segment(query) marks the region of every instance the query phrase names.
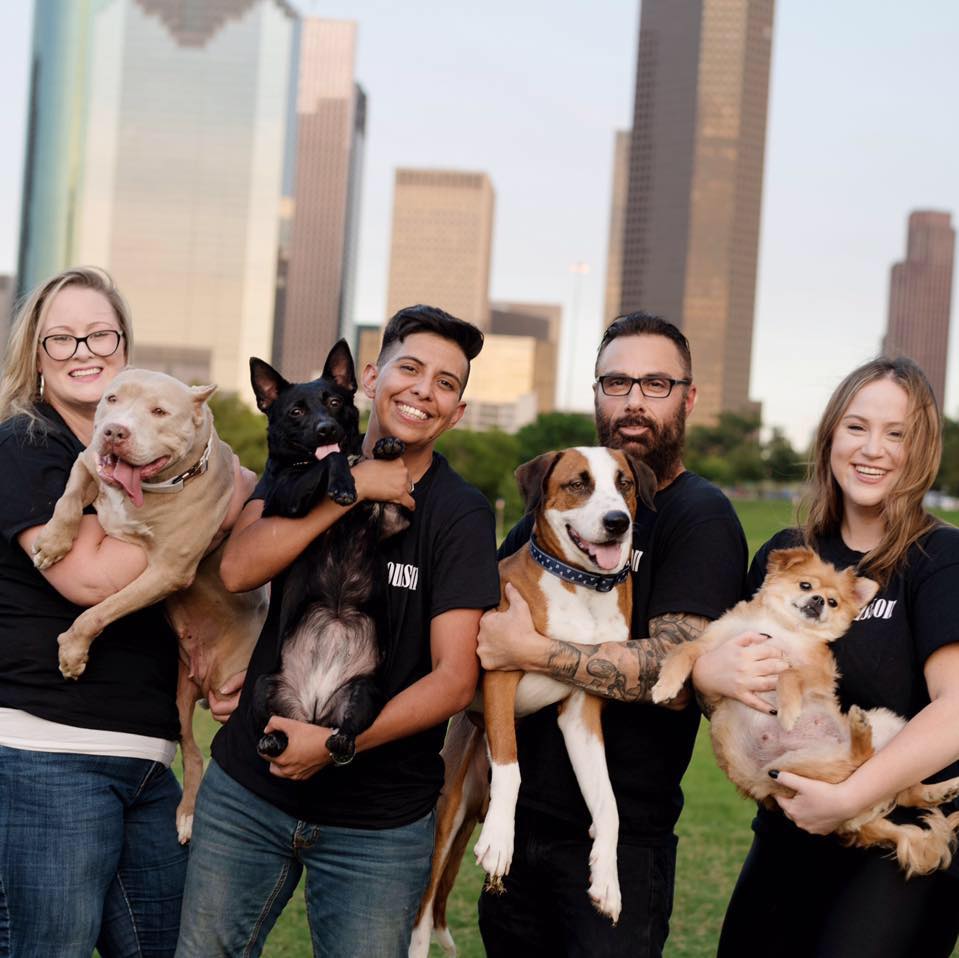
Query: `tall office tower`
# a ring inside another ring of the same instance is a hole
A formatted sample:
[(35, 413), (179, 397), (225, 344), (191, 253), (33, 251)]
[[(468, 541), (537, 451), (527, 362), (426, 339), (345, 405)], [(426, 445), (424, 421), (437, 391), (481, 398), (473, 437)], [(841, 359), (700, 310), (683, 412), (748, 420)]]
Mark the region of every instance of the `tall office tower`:
[(394, 203), (387, 315), (391, 317), (399, 308), (419, 303), (435, 305), (486, 330), (489, 323), (489, 284), (494, 202), (494, 190), (486, 173), (442, 170), (397, 169), (395, 177)]
[(660, 314), (680, 326), (691, 342), (699, 398), (697, 421), (712, 422), (722, 410), (754, 411), (748, 397), (774, 0), (642, 0), (622, 272), (621, 312), (641, 309)]
[(329, 349), (341, 335), (353, 343), (352, 303), (356, 256), (361, 169), (365, 136), (366, 99), (363, 91), (354, 81), (356, 23), (306, 18), (300, 32), (296, 116), (290, 127), (291, 161), (287, 169), (287, 207), (284, 211), (286, 235), (281, 242), (277, 308), (273, 350), (274, 363), (291, 380), (305, 380), (319, 376)]
[(628, 194), (631, 130), (615, 131), (613, 158), (613, 172), (611, 188), (611, 203), (607, 251), (606, 282), (603, 314), (601, 318), (600, 337), (612, 320), (619, 314), (622, 294), (623, 242)]
[(136, 334), (135, 362), (249, 396), (248, 356), (271, 357), (281, 199), (298, 67), (311, 53), (299, 54), (297, 13), (285, 0), (36, 0), (19, 272), (21, 291), (69, 265), (90, 263), (107, 267), (132, 305)]
[(949, 333), (955, 236), (949, 212), (917, 211), (909, 215), (906, 260), (893, 265), (891, 273), (887, 328), (883, 343), (883, 354), (890, 357), (907, 356), (915, 360), (929, 379), (941, 410), (944, 402)]

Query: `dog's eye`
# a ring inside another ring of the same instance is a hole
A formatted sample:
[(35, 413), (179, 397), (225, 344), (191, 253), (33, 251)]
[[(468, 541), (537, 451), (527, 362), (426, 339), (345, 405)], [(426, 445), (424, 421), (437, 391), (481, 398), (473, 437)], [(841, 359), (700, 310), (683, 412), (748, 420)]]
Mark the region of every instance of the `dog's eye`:
[(168, 415), (167, 411), (161, 407), (156, 407), (151, 410), (151, 415), (158, 417), (162, 417)]
[(569, 481), (566, 485), (567, 489), (574, 492), (581, 492), (585, 487), (584, 481), (580, 479), (576, 479)]
[(111, 394), (106, 397), (107, 402), (112, 404), (117, 402), (117, 397), (115, 394)]
[(829, 598), (827, 601), (829, 606), (832, 608), (836, 608), (838, 606), (838, 602), (833, 598)]
[(342, 405), (342, 401), (338, 398), (334, 397), (330, 397), (327, 402), (328, 408), (334, 409), (338, 408)]
[(811, 583), (803, 581), (799, 583), (801, 590), (806, 591), (811, 590)]
[(625, 491), (631, 489), (634, 484), (632, 480), (624, 475), (620, 474), (617, 478), (617, 487)]
[(304, 410), (297, 406), (295, 406), (290, 409), (289, 414), (291, 417), (296, 418), (303, 416)]

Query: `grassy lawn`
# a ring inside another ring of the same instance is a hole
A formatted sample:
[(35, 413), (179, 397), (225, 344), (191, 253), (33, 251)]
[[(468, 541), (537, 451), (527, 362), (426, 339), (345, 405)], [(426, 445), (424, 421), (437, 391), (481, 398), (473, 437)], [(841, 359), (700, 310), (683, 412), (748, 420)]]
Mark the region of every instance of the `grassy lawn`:
[[(675, 899), (670, 936), (666, 951), (667, 958), (704, 958), (714, 955), (724, 909), (750, 841), (751, 804), (740, 799), (714, 763), (705, 727), (701, 728), (691, 764), (682, 783), (687, 802), (678, 827), (680, 839)], [(448, 907), (450, 924), (461, 958), (481, 958), (484, 953), (477, 929), (475, 906), (483, 876), (468, 852)], [(270, 938), (265, 953), (270, 958), (312, 958), (302, 894), (299, 890), (282, 916)], [(785, 502), (737, 501), (735, 505), (746, 532), (751, 554), (776, 531), (792, 523), (792, 506)], [(204, 711), (197, 718), (197, 738), (203, 746), (211, 736), (214, 723)], [(942, 514), (952, 524), (959, 524), (959, 512)], [(430, 956), (441, 956), (440, 948), (433, 946)], [(766, 949), (770, 943), (757, 943), (757, 948)]]

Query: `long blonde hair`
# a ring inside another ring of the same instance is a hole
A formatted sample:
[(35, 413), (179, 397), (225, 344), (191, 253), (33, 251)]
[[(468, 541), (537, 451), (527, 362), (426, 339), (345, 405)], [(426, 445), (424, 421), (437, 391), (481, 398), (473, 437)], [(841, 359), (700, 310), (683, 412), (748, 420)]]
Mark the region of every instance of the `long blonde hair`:
[(902, 472), (883, 504), (884, 533), (879, 543), (861, 560), (860, 570), (885, 585), (892, 573), (902, 566), (910, 546), (938, 524), (938, 520), (924, 509), (922, 500), (937, 476), (942, 450), (942, 418), (932, 388), (919, 366), (909, 358), (877, 358), (853, 370), (839, 385), (831, 396), (818, 427), (809, 468), (807, 492), (800, 507), (798, 519), (806, 541), (814, 545), (819, 538), (839, 532), (843, 515), (843, 495), (830, 465), (833, 437), (840, 420), (855, 396), (864, 386), (881, 379), (889, 379), (901, 387), (908, 396), (909, 406), (905, 428)]
[(123, 334), (122, 348), (126, 359), (130, 359), (132, 347), (132, 327), (129, 309), (106, 270), (95, 267), (74, 267), (61, 272), (33, 289), (18, 305), (4, 357), (2, 379), (0, 383), (0, 422), (19, 414), (28, 417), (30, 432), (43, 431), (45, 422), (36, 410), (36, 404), (41, 398), (38, 368), (39, 333), (51, 303), (58, 292), (69, 286), (76, 286), (101, 293), (110, 302)]

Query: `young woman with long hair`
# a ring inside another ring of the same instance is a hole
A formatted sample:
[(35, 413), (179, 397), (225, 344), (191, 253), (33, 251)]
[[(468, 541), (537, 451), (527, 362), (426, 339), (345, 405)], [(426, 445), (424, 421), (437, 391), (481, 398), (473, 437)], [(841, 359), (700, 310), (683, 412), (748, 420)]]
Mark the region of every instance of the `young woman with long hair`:
[[(886, 848), (847, 848), (831, 833), (837, 825), (913, 783), (956, 776), (959, 766), (959, 531), (926, 512), (923, 501), (937, 474), (942, 449), (940, 412), (925, 375), (912, 360), (881, 358), (862, 365), (845, 378), (830, 398), (815, 437), (808, 488), (797, 529), (782, 530), (761, 548), (752, 562), (747, 585), (750, 595), (762, 582), (770, 550), (805, 543), (838, 567), (852, 567), (880, 583), (880, 590), (845, 635), (831, 645), (841, 673), (838, 691), (842, 707), (885, 707), (909, 719), (903, 731), (843, 782), (831, 784), (781, 772), (778, 780), (796, 793), (773, 811), (761, 808), (753, 824), (754, 840), (728, 908), (719, 946), (721, 958), (764, 952), (807, 958), (948, 958), (959, 934), (959, 862), (933, 874), (908, 880)], [(775, 689), (778, 666), (756, 635), (702, 657), (692, 677), (699, 690), (745, 698), (742, 692)], [(901, 810), (904, 820), (915, 820), (915, 810)]]

